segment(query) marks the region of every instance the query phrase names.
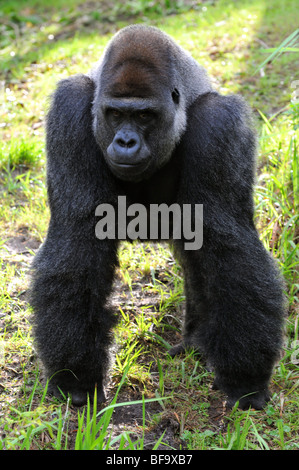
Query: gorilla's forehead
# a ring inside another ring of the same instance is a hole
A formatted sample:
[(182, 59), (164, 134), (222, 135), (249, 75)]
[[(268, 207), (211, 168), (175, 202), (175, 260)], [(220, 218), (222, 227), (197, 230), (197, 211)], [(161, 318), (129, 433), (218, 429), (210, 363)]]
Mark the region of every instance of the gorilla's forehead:
[(173, 67), (173, 55), (169, 46), (169, 42), (160, 37), (162, 32), (149, 34), (148, 28), (128, 28), (114, 39), (108, 48), (104, 57), (101, 81), (101, 87), (104, 87), (106, 92), (114, 96), (134, 96), (143, 97), (156, 96), (163, 87), (172, 87)]
[(144, 58), (133, 57), (128, 59), (116, 62), (114, 65), (109, 67), (103, 74), (103, 78), (105, 90), (110, 96), (121, 97), (135, 97), (146, 98), (156, 96), (165, 86), (169, 87), (170, 85), (169, 80), (163, 80), (163, 75), (156, 64), (144, 60)]
[(112, 66), (118, 63), (135, 60), (141, 61), (145, 64), (151, 64), (160, 69), (160, 71), (166, 66), (168, 61), (170, 60), (173, 52), (173, 44), (170, 44), (169, 39), (162, 36), (160, 31), (154, 33), (152, 29), (144, 28), (128, 28), (123, 31), (121, 35), (117, 35), (112, 41), (106, 52), (110, 63)]

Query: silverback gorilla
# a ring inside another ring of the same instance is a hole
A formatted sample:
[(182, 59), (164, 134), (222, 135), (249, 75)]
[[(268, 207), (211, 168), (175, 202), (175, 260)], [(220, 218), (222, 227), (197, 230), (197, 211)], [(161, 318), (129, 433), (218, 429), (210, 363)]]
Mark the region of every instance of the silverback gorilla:
[(70, 394), (74, 405), (83, 405), (97, 384), (99, 402), (105, 399), (103, 386), (109, 363), (109, 348), (117, 314), (109, 309), (108, 298), (112, 288), (119, 240), (107, 237), (100, 240), (94, 233), (97, 220), (95, 210), (99, 204), (109, 204), (117, 210), (118, 196), (126, 196), (127, 205), (137, 203), (147, 208), (152, 204), (203, 205), (203, 246), (196, 250), (185, 250), (183, 238), (169, 237), (184, 273), (186, 301), (186, 310), (182, 343), (173, 347), (169, 352), (172, 356), (192, 346), (202, 353), (215, 372), (215, 386), (226, 393), (230, 407), (238, 400), (241, 408), (261, 408), (269, 398), (268, 384), (281, 348), (284, 312), (281, 280), (272, 259), (259, 240), (253, 221), (253, 188), (256, 146), (255, 137), (250, 125), (250, 114), (243, 100), (237, 96), (222, 96), (214, 91), (204, 70), (166, 34), (155, 28), (135, 25), (125, 28), (116, 34), (108, 46), (101, 62), (87, 75), (80, 74), (61, 81), (53, 97), (47, 120), (47, 185), (51, 216), (47, 237), (34, 260), (30, 300), (34, 310), (34, 327), (37, 350), (50, 380), (49, 389), (53, 395)]

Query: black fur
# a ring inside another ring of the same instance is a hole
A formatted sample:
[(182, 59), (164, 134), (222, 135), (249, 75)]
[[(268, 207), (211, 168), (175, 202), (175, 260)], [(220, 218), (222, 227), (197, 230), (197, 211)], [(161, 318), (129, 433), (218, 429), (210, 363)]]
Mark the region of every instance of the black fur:
[[(140, 182), (122, 181), (113, 175), (95, 136), (93, 105), (97, 87), (97, 78), (80, 75), (62, 81), (57, 88), (47, 120), (48, 189), (51, 218), (46, 240), (35, 258), (31, 294), (31, 301), (35, 314), (35, 336), (39, 354), (50, 379), (50, 389), (55, 395), (71, 393), (74, 404), (84, 404), (88, 393), (92, 395), (97, 383), (99, 400), (104, 399), (103, 383), (107, 372), (109, 347), (116, 318), (106, 305), (111, 290), (117, 258), (118, 240), (98, 240), (95, 236), (95, 208), (101, 203), (117, 204), (117, 195), (126, 195), (128, 204), (138, 202), (148, 207), (150, 203), (203, 204), (203, 220), (204, 224), (203, 247), (196, 251), (184, 251), (184, 240), (173, 240), (175, 251), (182, 264), (185, 275), (186, 315), (182, 344), (170, 351), (172, 355), (189, 346), (197, 348), (206, 355), (216, 374), (215, 386), (227, 393), (229, 405), (240, 399), (240, 406), (261, 408), (269, 397), (268, 384), (281, 348), (284, 311), (281, 281), (275, 265), (259, 240), (253, 221), (253, 203), (252, 190), (254, 177), (256, 144), (247, 107), (238, 96), (224, 97), (211, 90), (198, 95), (186, 109), (187, 125), (168, 161), (153, 174)], [(176, 107), (181, 102), (182, 91), (172, 87), (169, 93), (173, 95)]]

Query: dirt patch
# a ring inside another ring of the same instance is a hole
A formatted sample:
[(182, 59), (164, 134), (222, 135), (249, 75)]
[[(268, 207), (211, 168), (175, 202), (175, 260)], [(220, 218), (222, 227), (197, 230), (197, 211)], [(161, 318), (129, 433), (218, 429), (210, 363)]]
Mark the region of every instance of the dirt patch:
[(33, 256), (32, 252), (36, 252), (41, 244), (41, 242), (32, 237), (26, 228), (21, 228), (14, 237), (8, 238), (4, 245), (4, 246), (10, 254), (22, 254), (28, 256)]
[[(164, 412), (159, 402), (145, 403), (145, 413), (142, 404), (134, 405), (126, 405), (116, 408), (113, 413), (110, 429), (112, 434), (112, 438), (126, 431), (130, 432), (132, 440), (142, 437), (144, 434), (144, 449), (152, 449), (156, 442), (163, 436), (162, 440), (158, 447), (158, 450), (168, 449), (170, 448), (177, 449), (181, 448), (182, 443), (179, 437), (179, 424), (173, 416), (171, 412)], [(137, 398), (136, 394), (126, 391), (119, 395), (118, 402), (129, 402), (137, 399), (141, 400), (141, 395)]]

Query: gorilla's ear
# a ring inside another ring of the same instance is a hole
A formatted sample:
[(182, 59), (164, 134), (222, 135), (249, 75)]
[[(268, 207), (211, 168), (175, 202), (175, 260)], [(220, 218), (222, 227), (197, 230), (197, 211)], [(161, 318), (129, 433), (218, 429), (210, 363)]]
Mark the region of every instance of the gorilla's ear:
[(174, 89), (172, 93), (172, 98), (174, 102), (174, 103), (178, 104), (180, 99), (180, 94), (178, 90), (176, 89), (178, 88), (174, 88)]

